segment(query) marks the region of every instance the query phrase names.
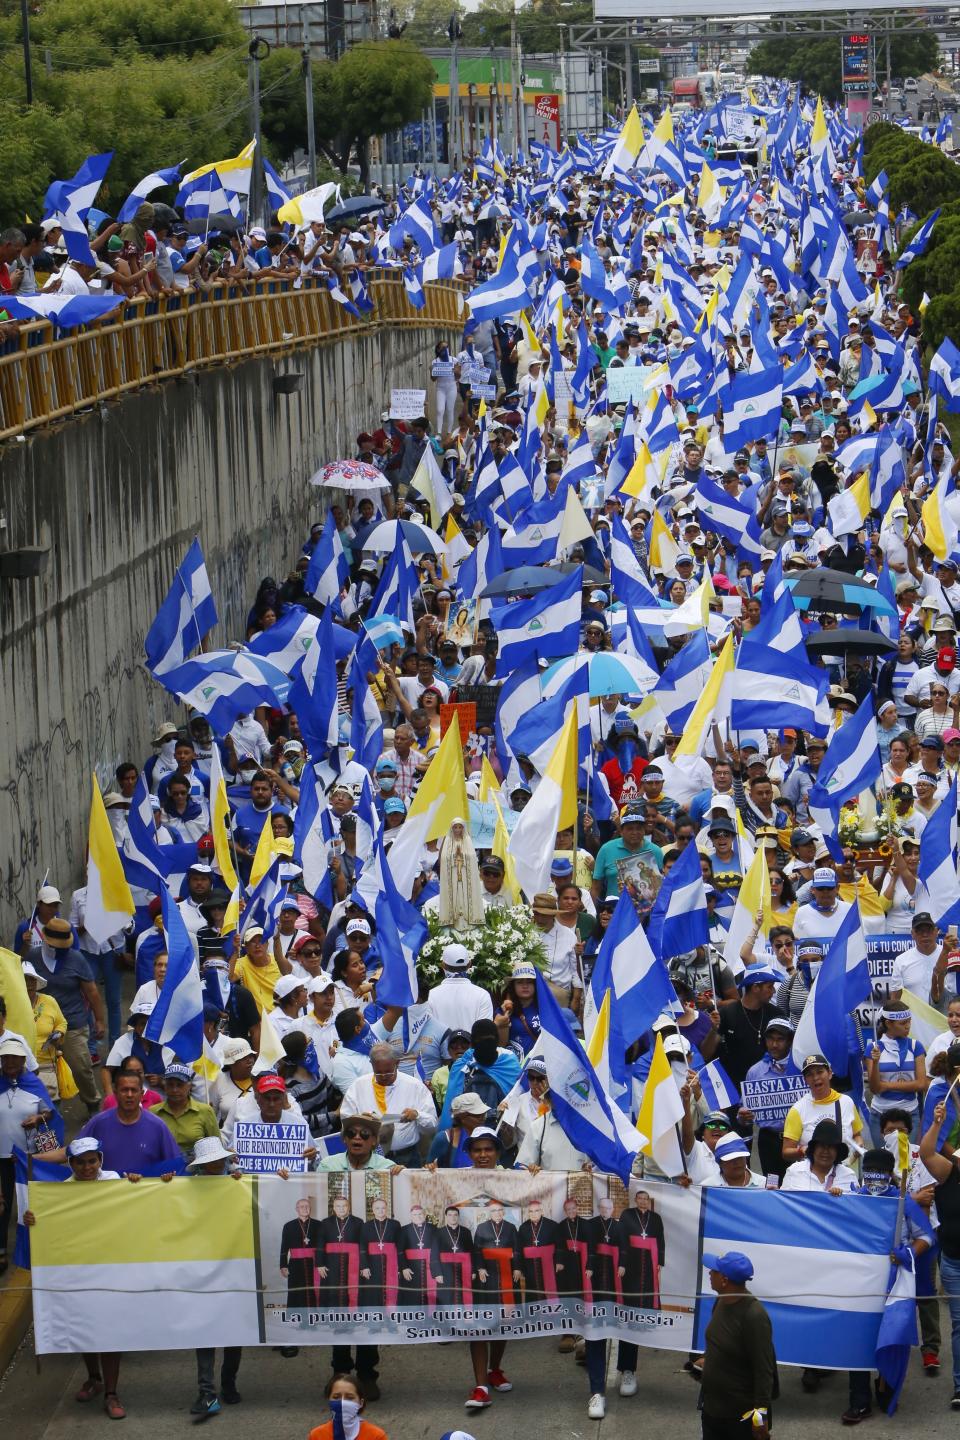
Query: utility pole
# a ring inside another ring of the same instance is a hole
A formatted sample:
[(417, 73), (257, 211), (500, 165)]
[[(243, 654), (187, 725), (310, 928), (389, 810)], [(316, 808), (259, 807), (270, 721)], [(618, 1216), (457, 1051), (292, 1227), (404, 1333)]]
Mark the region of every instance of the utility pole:
[(458, 16), (455, 12), (448, 23), (448, 34), (451, 46), (448, 107), (449, 151), (451, 173), (455, 173), (460, 167), (460, 151), (459, 80), (457, 47), (462, 34)]
[(625, 48), (625, 62), (624, 119), (629, 113), (634, 101), (632, 58), (632, 45), (628, 42)]
[(259, 67), (261, 62), (270, 52), (270, 44), (261, 37), (256, 37), (249, 43), (251, 123), (255, 144), (252, 158), (247, 223), (248, 229), (252, 223), (260, 223), (264, 214), (264, 198)]
[(567, 123), (569, 115), (566, 76), (566, 62), (564, 46), (564, 30), (563, 25), (558, 25), (560, 40), (560, 87), (561, 91), (559, 111), (560, 117), (560, 150), (566, 144)]
[(309, 5), (304, 5), (302, 9), (303, 19), (303, 73), (305, 82), (308, 164), (308, 188), (314, 188), (317, 184), (317, 163), (315, 133), (314, 93), (312, 83), (312, 58), (309, 22)]
[(518, 99), (517, 94), (517, 33), (515, 0), (511, 8), (510, 27), (510, 92), (511, 98), (509, 110), (510, 114), (511, 148), (514, 154), (521, 146)]
[(32, 64), (31, 59), (30, 34), (28, 0), (21, 0), (22, 41), (24, 65), (26, 102), (29, 106), (33, 101)]

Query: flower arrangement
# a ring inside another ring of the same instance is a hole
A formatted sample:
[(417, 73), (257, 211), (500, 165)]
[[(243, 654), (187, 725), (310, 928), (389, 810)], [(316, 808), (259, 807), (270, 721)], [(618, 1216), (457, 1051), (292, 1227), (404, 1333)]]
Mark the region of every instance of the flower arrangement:
[(540, 932), (534, 923), (529, 909), (524, 904), (511, 907), (490, 906), (486, 909), (483, 925), (461, 930), (441, 926), (436, 913), (428, 913), (427, 918), (430, 933), (416, 962), (431, 986), (442, 978), (440, 958), (445, 945), (456, 943), (464, 945), (473, 961), (470, 977), (475, 984), (492, 991), (501, 991), (509, 979), (514, 964), (524, 959), (542, 969), (546, 962), (546, 953)]
[(861, 838), (860, 817), (855, 804), (852, 808), (844, 807), (840, 815), (837, 832), (840, 844), (855, 847), (859, 845)]

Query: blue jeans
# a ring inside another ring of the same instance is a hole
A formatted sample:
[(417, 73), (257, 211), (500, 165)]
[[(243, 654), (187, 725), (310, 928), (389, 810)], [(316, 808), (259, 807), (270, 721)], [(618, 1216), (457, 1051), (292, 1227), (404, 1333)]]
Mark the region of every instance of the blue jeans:
[(951, 1321), (952, 1364), (954, 1390), (960, 1389), (960, 1261), (941, 1253), (940, 1258), (940, 1270), (943, 1289), (948, 1305)]
[(99, 954), (84, 952), (84, 956), (93, 971), (95, 980), (103, 987), (105, 998), (109, 1047), (112, 1047), (123, 1031), (121, 1011), (121, 996), (122, 974), (117, 953), (112, 951)]
[[(606, 1387), (607, 1355), (607, 1341), (602, 1339), (590, 1340), (585, 1341), (585, 1354), (590, 1394), (603, 1394)], [(633, 1343), (620, 1341), (618, 1345), (617, 1368), (620, 1372), (635, 1372), (637, 1363), (638, 1347)]]

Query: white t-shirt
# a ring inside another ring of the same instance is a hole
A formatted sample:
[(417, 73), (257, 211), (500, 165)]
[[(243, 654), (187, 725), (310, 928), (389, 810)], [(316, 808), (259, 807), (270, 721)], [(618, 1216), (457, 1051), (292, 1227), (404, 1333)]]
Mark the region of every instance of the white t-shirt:
[(843, 1163), (838, 1163), (828, 1174), (824, 1183), (812, 1171), (810, 1161), (805, 1158), (787, 1167), (781, 1187), (785, 1191), (814, 1191), (825, 1192), (837, 1187), (847, 1193), (852, 1191), (857, 1182), (856, 1173)]
[(894, 993), (906, 989), (923, 1001), (928, 1002), (932, 976), (939, 954), (939, 945), (928, 955), (923, 954), (914, 946), (895, 957), (888, 988)]

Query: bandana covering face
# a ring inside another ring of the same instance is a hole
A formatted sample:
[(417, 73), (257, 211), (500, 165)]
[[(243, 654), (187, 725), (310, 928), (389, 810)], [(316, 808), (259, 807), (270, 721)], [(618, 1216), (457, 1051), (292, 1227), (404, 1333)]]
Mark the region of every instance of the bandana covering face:
[(349, 1399), (341, 1399), (337, 1398), (329, 1401), (332, 1418), (334, 1440), (356, 1440), (360, 1429), (360, 1403)]

